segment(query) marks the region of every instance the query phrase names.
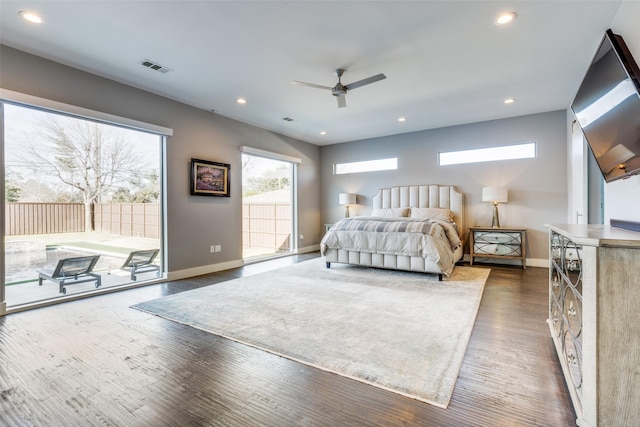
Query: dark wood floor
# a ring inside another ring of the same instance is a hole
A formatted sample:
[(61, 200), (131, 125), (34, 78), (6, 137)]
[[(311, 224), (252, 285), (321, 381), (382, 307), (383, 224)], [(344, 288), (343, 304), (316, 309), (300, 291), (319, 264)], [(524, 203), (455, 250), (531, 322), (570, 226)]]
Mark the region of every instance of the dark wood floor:
[(310, 367), (179, 324), (129, 308), (132, 304), (315, 257), (318, 253), (282, 259), (186, 280), (148, 286), (0, 317), (0, 426), (425, 426), (575, 426), (575, 418), (545, 321), (547, 317), (547, 270), (540, 268), (519, 269), (494, 266), (483, 296), (477, 319), (450, 405), (443, 409)]

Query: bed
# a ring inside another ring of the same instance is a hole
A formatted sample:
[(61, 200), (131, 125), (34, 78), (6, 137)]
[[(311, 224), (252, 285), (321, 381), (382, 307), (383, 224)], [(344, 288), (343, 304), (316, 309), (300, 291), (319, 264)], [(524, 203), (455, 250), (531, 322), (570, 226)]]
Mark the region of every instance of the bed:
[(347, 218), (341, 220), (332, 225), (321, 241), (321, 253), (325, 258), (327, 269), (334, 263), (340, 263), (379, 268), (438, 274), (439, 280), (450, 275), (455, 265), (463, 257), (464, 235), (464, 195), (450, 185), (414, 185), (380, 189), (373, 199), (371, 216)]

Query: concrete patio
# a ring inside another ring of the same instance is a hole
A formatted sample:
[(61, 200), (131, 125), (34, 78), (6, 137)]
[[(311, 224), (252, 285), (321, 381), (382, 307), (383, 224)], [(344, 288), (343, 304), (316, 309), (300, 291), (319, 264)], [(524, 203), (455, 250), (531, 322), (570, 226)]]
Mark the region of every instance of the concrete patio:
[[(57, 246), (66, 251), (90, 252), (100, 254), (101, 258), (93, 273), (101, 275), (101, 289), (110, 288), (132, 283), (130, 272), (120, 269), (130, 251), (143, 249), (160, 248), (160, 243), (158, 239), (131, 237), (101, 233), (59, 233), (38, 235), (7, 236), (5, 240), (5, 248), (10, 246), (17, 251), (5, 256), (13, 258), (24, 258), (21, 262), (7, 263), (5, 274), (6, 278), (14, 277), (14, 283), (9, 279), (4, 292), (8, 307), (16, 306), (89, 293), (96, 291), (95, 282), (87, 282), (75, 284), (71, 282), (66, 286), (66, 294), (60, 293), (58, 284), (44, 279), (42, 287), (38, 285), (36, 269), (55, 267), (56, 261), (46, 262), (47, 257), (42, 255), (47, 246)], [(157, 279), (156, 272), (136, 273), (138, 283)], [(15, 271), (21, 269), (25, 271)]]

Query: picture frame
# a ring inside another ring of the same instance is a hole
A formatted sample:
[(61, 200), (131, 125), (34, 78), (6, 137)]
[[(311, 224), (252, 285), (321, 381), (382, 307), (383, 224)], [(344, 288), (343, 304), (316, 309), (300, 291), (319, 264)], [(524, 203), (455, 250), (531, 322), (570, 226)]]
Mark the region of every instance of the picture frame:
[(230, 164), (192, 158), (190, 172), (190, 195), (222, 197), (230, 197), (230, 178), (229, 176)]

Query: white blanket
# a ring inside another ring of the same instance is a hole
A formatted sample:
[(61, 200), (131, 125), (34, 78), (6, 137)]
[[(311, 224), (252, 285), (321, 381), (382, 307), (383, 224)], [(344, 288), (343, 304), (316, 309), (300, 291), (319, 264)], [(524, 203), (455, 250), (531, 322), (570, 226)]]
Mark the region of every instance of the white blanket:
[(453, 253), (461, 244), (456, 228), (453, 224), (443, 221), (406, 218), (401, 218), (355, 217), (357, 218), (346, 218), (335, 224), (327, 233), (322, 240), (320, 245), (322, 256), (329, 249), (335, 249), (382, 254), (423, 257), (436, 263), (446, 276), (450, 274), (456, 261)]

